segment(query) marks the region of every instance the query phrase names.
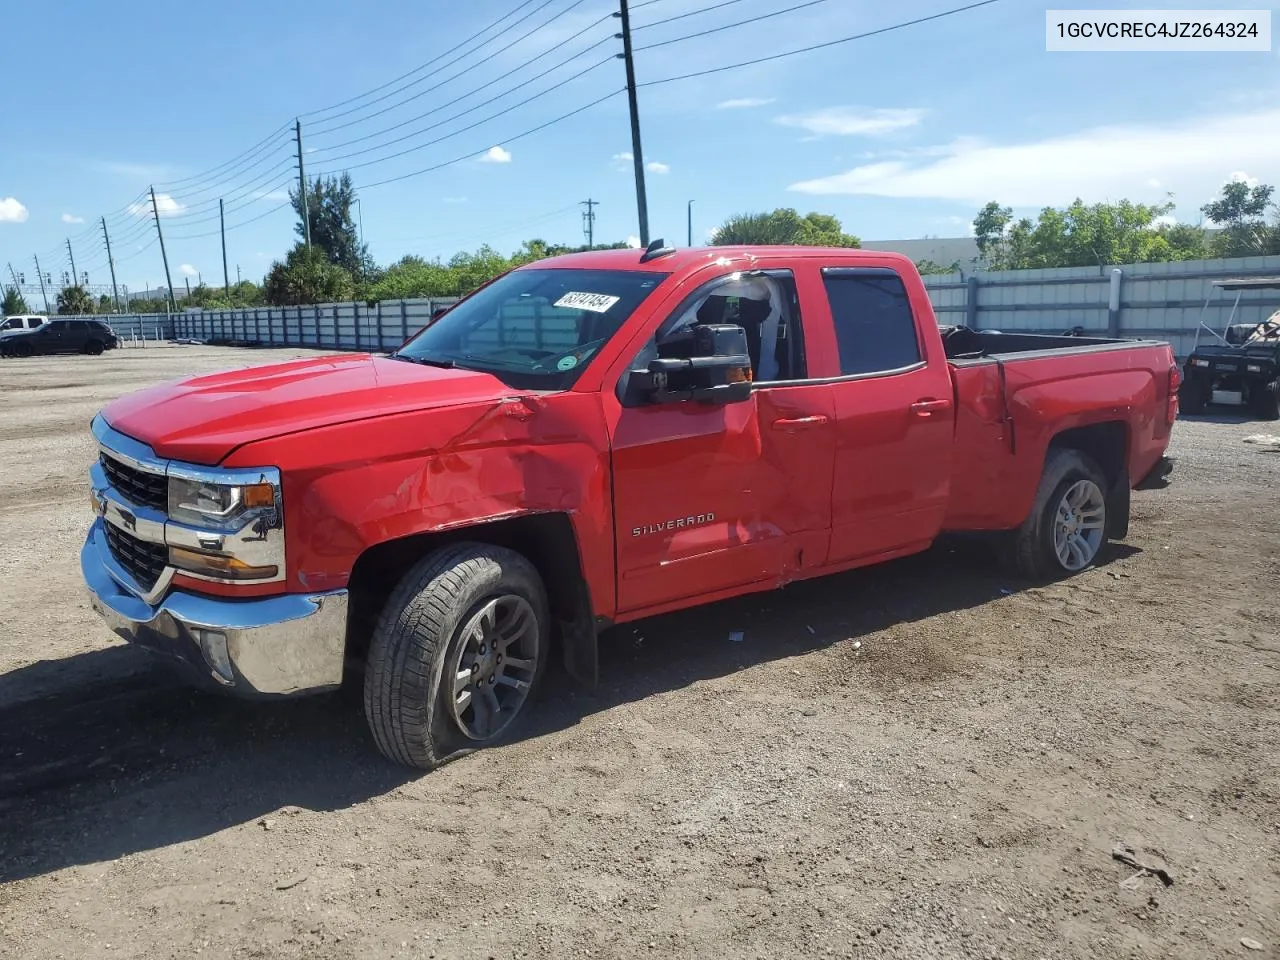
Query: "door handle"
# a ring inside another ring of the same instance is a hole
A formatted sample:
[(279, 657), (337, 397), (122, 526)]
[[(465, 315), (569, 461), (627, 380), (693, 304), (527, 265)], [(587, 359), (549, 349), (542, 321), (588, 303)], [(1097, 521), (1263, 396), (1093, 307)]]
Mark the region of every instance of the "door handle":
[(923, 399), (911, 404), (911, 411), (917, 416), (924, 418), (931, 418), (935, 412), (941, 412), (950, 408), (952, 402), (948, 399)]
[(820, 414), (796, 418), (783, 418), (774, 420), (771, 425), (774, 429), (783, 430), (792, 430), (823, 425), (829, 423), (829, 417)]

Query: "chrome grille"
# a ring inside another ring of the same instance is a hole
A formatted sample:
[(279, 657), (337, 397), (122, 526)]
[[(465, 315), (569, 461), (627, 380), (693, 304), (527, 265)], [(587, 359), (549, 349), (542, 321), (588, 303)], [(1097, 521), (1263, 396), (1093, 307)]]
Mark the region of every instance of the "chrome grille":
[(103, 452), (99, 458), (109, 482), (124, 498), (135, 505), (148, 507), (163, 512), (167, 510), (167, 480), (165, 476), (143, 471), (116, 460)]
[(111, 524), (103, 524), (109, 549), (114, 558), (133, 576), (144, 589), (151, 590), (159, 579), (167, 563), (167, 548), (163, 545), (140, 540), (123, 530)]

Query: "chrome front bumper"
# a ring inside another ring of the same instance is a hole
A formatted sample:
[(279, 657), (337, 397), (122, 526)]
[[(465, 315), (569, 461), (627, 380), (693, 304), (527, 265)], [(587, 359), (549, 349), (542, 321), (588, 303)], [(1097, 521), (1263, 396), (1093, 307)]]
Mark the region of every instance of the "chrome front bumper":
[(317, 693), (337, 688), (342, 682), (347, 613), (347, 590), (313, 594), (291, 594), (243, 600), (225, 600), (172, 589), (153, 605), (145, 602), (124, 586), (133, 580), (109, 552), (101, 518), (93, 523), (81, 554), (82, 573), (94, 608), (118, 636), (185, 666), (198, 681), (244, 696), (284, 696)]

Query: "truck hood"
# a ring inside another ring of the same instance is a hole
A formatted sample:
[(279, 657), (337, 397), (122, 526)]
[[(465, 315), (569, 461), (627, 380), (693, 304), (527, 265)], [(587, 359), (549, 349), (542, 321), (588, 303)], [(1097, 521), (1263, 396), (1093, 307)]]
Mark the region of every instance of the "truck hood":
[(499, 400), (515, 392), (489, 373), (438, 368), (373, 356), (343, 354), (230, 371), (169, 382), (122, 397), (105, 407), (102, 415), (114, 429), (150, 446), (159, 456), (212, 466), (246, 443), (338, 423), (454, 405)]

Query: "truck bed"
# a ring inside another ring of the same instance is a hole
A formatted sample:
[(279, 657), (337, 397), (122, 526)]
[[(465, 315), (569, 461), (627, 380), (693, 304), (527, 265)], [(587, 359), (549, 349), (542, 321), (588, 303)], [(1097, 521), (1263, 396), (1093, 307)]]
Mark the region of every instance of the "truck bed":
[(1175, 361), (1170, 346), (1165, 342), (971, 331), (963, 327), (942, 329), (956, 393), (955, 453), (951, 505), (945, 524), (949, 530), (994, 530), (1014, 527), (1029, 511), (1039, 470), (1051, 442), (1065, 431), (1104, 424), (1111, 440), (1093, 455), (1100, 460), (1113, 457), (1135, 483), (1158, 461), (1171, 429), (1164, 416), (1133, 418), (1136, 410), (1166, 411)]

